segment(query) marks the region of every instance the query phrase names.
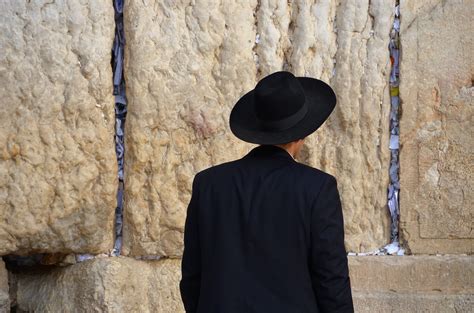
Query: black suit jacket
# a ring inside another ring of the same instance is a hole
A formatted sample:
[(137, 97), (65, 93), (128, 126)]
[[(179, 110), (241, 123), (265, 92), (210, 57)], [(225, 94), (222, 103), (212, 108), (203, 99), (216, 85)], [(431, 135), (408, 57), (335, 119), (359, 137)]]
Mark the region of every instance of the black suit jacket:
[(274, 145), (262, 145), (254, 148), (243, 158), (211, 167), (196, 174), (193, 181), (191, 198), (187, 210), (184, 238), (184, 249), (181, 266), (182, 276), (179, 286), (186, 313), (288, 313), (353, 312), (353, 307), (346, 252), (344, 243), (343, 215), (336, 180), (333, 176), (315, 168), (299, 163), (284, 149)]

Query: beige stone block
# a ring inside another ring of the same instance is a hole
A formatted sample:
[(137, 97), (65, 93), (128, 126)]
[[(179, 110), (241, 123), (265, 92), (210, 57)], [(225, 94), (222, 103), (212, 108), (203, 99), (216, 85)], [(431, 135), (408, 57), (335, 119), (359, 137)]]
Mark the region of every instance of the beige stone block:
[(10, 312), (10, 303), (9, 299), (8, 294), (1, 292), (0, 293), (0, 313), (6, 313)]
[(9, 292), (8, 277), (8, 273), (4, 262), (0, 257), (0, 313), (3, 313), (10, 312), (10, 305)]
[(211, 1), (197, 2), (192, 5), (155, 1), (129, 1), (125, 7), (126, 55), (125, 70), (129, 103), (128, 109), (125, 166), (125, 189), (124, 254), (141, 255), (153, 254), (178, 256), (182, 254), (182, 239), (186, 206), (190, 198), (191, 180), (196, 172), (213, 164), (222, 162), (243, 154), (249, 147), (232, 136), (227, 126), (227, 119), (234, 99), (255, 84), (256, 70), (252, 52), (255, 38), (253, 14), (256, 1)]
[(42, 1), (3, 1), (0, 13), (0, 97), (2, 101), (0, 108), (0, 255), (11, 253), (23, 254), (45, 252), (104, 252), (113, 247), (113, 220), (116, 203), (115, 197), (117, 185), (116, 174), (117, 169), (114, 142), (114, 100), (112, 95), (111, 48), (114, 35), (114, 16), (112, 3), (105, 1), (72, 1), (59, 0), (49, 3)]
[(421, 255), (417, 256), (349, 256), (349, 262), (351, 281), (353, 290), (360, 291), (388, 291), (408, 294), (412, 292), (420, 293), (447, 294), (455, 293), (464, 294), (474, 293), (474, 256), (466, 256), (452, 255), (438, 256)]
[(122, 257), (108, 257), (89, 260), (66, 267), (58, 267), (40, 272), (17, 274), (18, 283), (17, 296), (17, 305), (20, 310), (32, 312), (150, 312), (171, 312), (175, 313), (184, 312), (178, 287), (180, 276), (180, 259), (175, 259), (152, 261), (145, 261)]
[(190, 5), (172, 2), (128, 1), (125, 10), (125, 28), (127, 40), (125, 70), (129, 108), (127, 119), (124, 242), (124, 255), (181, 255), (185, 212), (190, 196), (191, 181), (195, 173), (215, 164), (240, 158), (254, 146), (239, 141), (233, 136), (228, 126), (229, 113), (236, 100), (253, 87), (258, 79), (274, 71), (287, 69), (299, 76), (310, 76), (319, 78), (333, 85), (338, 97), (338, 105), (332, 116), (316, 134), (308, 137), (300, 161), (335, 175), (338, 179), (344, 209), (346, 228), (346, 245), (349, 251), (366, 251), (381, 247), (389, 241), (389, 222), (386, 204), (389, 160), (388, 139), (388, 117), (390, 106), (388, 90), (389, 60), (388, 41), (393, 17), (394, 1), (345, 1), (338, 5), (334, 0), (312, 1), (244, 1), (212, 0), (197, 2)]
[[(315, 1), (318, 3), (308, 7), (314, 17), (309, 24), (304, 18), (296, 22), (296, 29), (307, 28), (304, 38), (313, 43), (308, 46), (314, 48), (315, 59), (308, 59), (308, 65), (304, 67), (293, 67), (296, 72), (302, 75), (307, 74), (327, 80), (335, 89), (338, 99), (338, 103), (332, 115), (323, 128), (310, 137), (304, 148), (306, 155), (305, 162), (313, 166), (321, 168), (337, 177), (343, 205), (347, 250), (354, 252), (372, 251), (389, 243), (390, 231), (389, 213), (387, 205), (387, 189), (389, 182), (388, 170), (390, 161), (389, 140), (389, 113), (390, 109), (389, 84), (390, 63), (388, 47), (390, 30), (393, 24), (395, 1), (332, 1)], [(333, 61), (334, 65), (326, 70), (322, 70), (326, 65), (314, 71), (308, 68), (323, 55), (325, 65)], [(310, 48), (306, 55), (313, 54)], [(327, 75), (334, 71), (334, 76)], [(335, 39), (332, 30), (337, 34)], [(327, 39), (331, 44), (325, 43)], [(297, 59), (302, 58), (296, 54)]]
[(354, 308), (356, 313), (371, 313), (375, 312), (380, 313), (430, 313), (434, 312), (453, 313), (471, 313), (474, 305), (474, 296), (471, 294), (439, 295), (431, 294), (418, 294), (416, 293), (404, 294), (388, 292), (355, 292), (353, 295)]
[(401, 8), (402, 19), (400, 36), (402, 49), (400, 96), (403, 110), (400, 126), (401, 146), (400, 159), (401, 163), (400, 224), (402, 236), (411, 253), (472, 253), (474, 245), (473, 221), (474, 195), (474, 150), (473, 95), (472, 78), (474, 74), (472, 23), (474, 7), (469, 1), (402, 1)]

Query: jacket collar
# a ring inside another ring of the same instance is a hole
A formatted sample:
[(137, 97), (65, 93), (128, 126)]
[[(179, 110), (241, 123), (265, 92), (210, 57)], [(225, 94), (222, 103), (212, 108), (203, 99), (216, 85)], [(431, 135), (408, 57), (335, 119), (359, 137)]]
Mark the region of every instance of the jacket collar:
[(285, 158), (292, 161), (296, 161), (289, 152), (285, 150), (285, 149), (275, 145), (260, 145), (258, 146), (253, 148), (245, 157), (259, 156), (266, 157), (278, 157)]

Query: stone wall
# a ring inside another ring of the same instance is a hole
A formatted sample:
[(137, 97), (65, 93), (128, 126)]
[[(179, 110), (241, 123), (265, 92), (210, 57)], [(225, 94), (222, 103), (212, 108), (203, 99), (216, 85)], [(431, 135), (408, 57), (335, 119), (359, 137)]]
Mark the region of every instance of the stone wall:
[(474, 249), (473, 239), (474, 235), (472, 226), (474, 202), (474, 119), (473, 94), (474, 60), (472, 56), (472, 48), (474, 44), (472, 33), (474, 6), (462, 1), (402, 1), (401, 9), (403, 18), (401, 29), (402, 59), (400, 70), (401, 78), (400, 95), (403, 111), (400, 125), (401, 131), (401, 192), (400, 196), (401, 216), (401, 229), (404, 241), (412, 253), (473, 253)]
[(300, 161), (327, 171), (338, 178), (346, 222), (346, 244), (349, 251), (368, 251), (381, 247), (389, 241), (389, 223), (386, 205), (389, 161), (388, 138), (388, 114), (390, 107), (388, 88), (389, 60), (388, 41), (393, 18), (394, 1), (345, 1), (338, 6), (335, 1), (224, 1), (213, 0), (197, 2), (191, 6), (185, 3), (154, 1), (129, 1), (125, 8), (126, 56), (125, 71), (129, 104), (127, 122), (125, 173), (124, 255), (155, 255), (178, 256), (182, 254), (182, 236), (186, 206), (189, 200), (192, 177), (196, 172), (212, 165), (242, 157), (252, 147), (233, 137), (228, 126), (228, 117), (233, 104), (245, 92), (253, 88), (258, 79), (276, 70), (287, 69), (300, 76), (312, 76), (325, 80), (333, 86), (338, 97), (338, 104), (332, 116), (316, 134), (309, 136)]
[(11, 253), (24, 254), (43, 252), (105, 252), (113, 246), (113, 216), (115, 207), (116, 181), (116, 167), (113, 136), (114, 122), (114, 107), (110, 63), (110, 51), (113, 38), (113, 7), (102, 1), (58, 1), (51, 3), (36, 1), (3, 1), (0, 13), (0, 97), (2, 101), (0, 111), (0, 255)]
[[(387, 198), (389, 159), (389, 33), (393, 22), (395, 1), (273, 0), (214, 0), (196, 1), (126, 0), (125, 7), (126, 58), (124, 66), (127, 86), (128, 112), (125, 130), (125, 200), (122, 257), (107, 257), (114, 244), (114, 211), (116, 207), (117, 166), (114, 143), (114, 102), (112, 91), (111, 47), (114, 35), (114, 12), (112, 3), (101, 1), (5, 1), (0, 12), (0, 150), (0, 255), (17, 254), (33, 256), (55, 266), (39, 266), (29, 269), (6, 266), (0, 259), (0, 313), (15, 304), (17, 311), (183, 312), (178, 286), (185, 214), (194, 173), (210, 166), (241, 157), (253, 147), (232, 136), (227, 121), (233, 103), (263, 76), (282, 69), (322, 79), (333, 86), (339, 99), (336, 109), (327, 122), (306, 141), (299, 161), (336, 175), (343, 203), (347, 251), (367, 252), (388, 244), (390, 231)], [(411, 256), (349, 256), (350, 270), (356, 312), (415, 312), (422, 311), (467, 312), (474, 306), (472, 210), (473, 206), (473, 72), (471, 21), (474, 7), (466, 1), (402, 0), (400, 91), (402, 113), (400, 121), (401, 164), (400, 229), (402, 242)], [(134, 258), (149, 257), (166, 257), (152, 262)], [(429, 257), (424, 254), (454, 254)]]
[(180, 276), (180, 260), (140, 261), (124, 257), (114, 257), (89, 260), (70, 266), (38, 270), (17, 275), (17, 287), (16, 300), (18, 304), (17, 309), (29, 312), (166, 312), (174, 313), (184, 312), (178, 288)]
[[(79, 310), (85, 312), (144, 312), (179, 313), (184, 312), (179, 291), (180, 259), (169, 259), (154, 261), (139, 261), (126, 257), (89, 260), (69, 267), (48, 269), (16, 275), (17, 285), (16, 299), (20, 310), (39, 312), (59, 312)], [(356, 312), (388, 312), (469, 312), (474, 304), (474, 288), (472, 282), (474, 278), (474, 263), (470, 257), (401, 256), (349, 257), (349, 268)]]

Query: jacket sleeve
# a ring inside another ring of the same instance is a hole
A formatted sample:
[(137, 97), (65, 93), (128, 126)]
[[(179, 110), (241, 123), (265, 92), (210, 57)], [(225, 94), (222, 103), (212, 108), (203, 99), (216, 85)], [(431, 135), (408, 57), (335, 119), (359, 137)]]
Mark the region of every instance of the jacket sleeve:
[(199, 238), (198, 211), (199, 211), (198, 202), (198, 175), (196, 175), (193, 180), (192, 187), (192, 193), (190, 201), (188, 205), (184, 231), (184, 248), (181, 265), (181, 271), (182, 277), (179, 284), (181, 296), (186, 313), (193, 313), (197, 311), (200, 292), (201, 272), (201, 256)]
[(342, 313), (354, 312), (352, 298), (347, 256), (344, 243), (344, 226), (342, 208), (336, 180), (333, 176), (328, 176), (322, 187), (320, 192), (312, 206), (311, 221), (311, 238), (310, 269), (311, 277), (313, 288), (320, 312)]

